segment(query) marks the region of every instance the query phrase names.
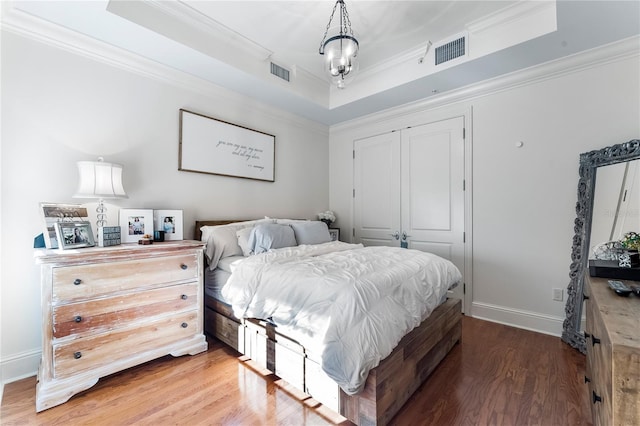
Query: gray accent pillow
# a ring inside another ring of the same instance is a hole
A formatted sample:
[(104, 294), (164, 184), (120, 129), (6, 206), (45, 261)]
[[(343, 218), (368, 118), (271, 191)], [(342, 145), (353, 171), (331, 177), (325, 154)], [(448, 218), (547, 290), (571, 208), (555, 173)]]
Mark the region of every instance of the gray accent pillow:
[(248, 246), (251, 250), (251, 254), (259, 254), (273, 249), (296, 246), (297, 243), (293, 229), (289, 225), (275, 224), (259, 224), (254, 227), (249, 235)]
[(330, 236), (327, 224), (321, 221), (307, 221), (305, 222), (294, 222), (289, 224), (294, 230), (296, 240), (299, 245), (306, 244), (319, 244), (332, 241)]

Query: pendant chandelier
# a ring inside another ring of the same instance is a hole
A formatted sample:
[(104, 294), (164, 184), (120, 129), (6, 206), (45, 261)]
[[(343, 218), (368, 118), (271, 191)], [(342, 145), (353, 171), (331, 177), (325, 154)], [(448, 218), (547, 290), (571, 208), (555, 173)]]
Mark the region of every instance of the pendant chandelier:
[[(338, 0), (334, 6), (332, 13), (326, 28), (324, 36), (320, 44), (319, 53), (325, 56), (325, 68), (330, 77), (332, 82), (340, 89), (345, 88), (345, 83), (352, 79), (358, 68), (358, 60), (359, 42), (354, 36), (346, 6), (343, 0)], [(340, 21), (338, 27), (331, 28), (331, 24), (338, 5), (339, 7), (339, 17)]]

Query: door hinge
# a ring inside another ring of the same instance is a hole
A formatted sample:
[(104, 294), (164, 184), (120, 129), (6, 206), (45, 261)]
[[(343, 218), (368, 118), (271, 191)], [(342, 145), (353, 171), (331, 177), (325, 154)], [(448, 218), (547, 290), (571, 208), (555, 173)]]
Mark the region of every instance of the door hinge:
[(463, 294), (466, 294), (466, 283), (463, 283)]
[(352, 197), (355, 198), (355, 187), (352, 192)]
[(466, 128), (463, 128), (463, 139), (466, 139)]
[(466, 180), (463, 179), (463, 191), (466, 191)]
[(463, 243), (467, 242), (466, 241), (466, 232), (463, 232)]
[(352, 228), (352, 235), (355, 239), (356, 233), (355, 232), (355, 228)]
[(356, 154), (354, 149), (353, 151), (353, 159), (357, 158), (356, 157)]

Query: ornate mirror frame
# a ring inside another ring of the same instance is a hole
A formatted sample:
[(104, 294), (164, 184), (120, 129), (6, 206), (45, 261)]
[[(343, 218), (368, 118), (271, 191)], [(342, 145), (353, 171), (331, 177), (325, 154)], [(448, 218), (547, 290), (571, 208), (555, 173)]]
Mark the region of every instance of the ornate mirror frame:
[(562, 340), (583, 353), (586, 353), (585, 337), (580, 331), (584, 293), (584, 279), (588, 264), (594, 194), (597, 168), (603, 166), (624, 162), (640, 158), (640, 140), (635, 139), (628, 142), (580, 154), (579, 167), (578, 198), (576, 206), (576, 212), (577, 216), (574, 222), (574, 229), (575, 233), (571, 255), (570, 274), (571, 281), (568, 287), (568, 296), (565, 308), (566, 317), (563, 323)]

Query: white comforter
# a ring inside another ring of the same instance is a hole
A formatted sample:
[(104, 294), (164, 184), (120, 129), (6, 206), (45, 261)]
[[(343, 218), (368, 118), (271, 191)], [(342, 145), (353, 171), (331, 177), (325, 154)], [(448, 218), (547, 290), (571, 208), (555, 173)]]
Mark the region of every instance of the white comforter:
[(309, 245), (279, 249), (250, 257), (236, 264), (232, 274), (222, 290), (222, 294), (231, 305), (236, 317), (271, 319), (280, 332), (296, 340), (312, 353), (318, 355), (323, 369), (347, 394), (355, 394), (362, 390), (369, 371), (391, 353), (402, 337), (427, 318), (443, 298), (449, 288), (462, 279), (459, 270), (449, 261), (432, 254), (414, 250), (386, 247), (367, 247), (339, 242)]

